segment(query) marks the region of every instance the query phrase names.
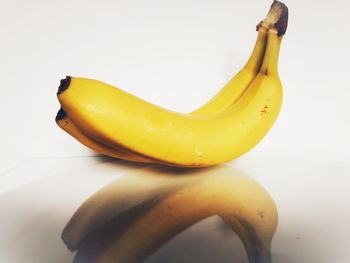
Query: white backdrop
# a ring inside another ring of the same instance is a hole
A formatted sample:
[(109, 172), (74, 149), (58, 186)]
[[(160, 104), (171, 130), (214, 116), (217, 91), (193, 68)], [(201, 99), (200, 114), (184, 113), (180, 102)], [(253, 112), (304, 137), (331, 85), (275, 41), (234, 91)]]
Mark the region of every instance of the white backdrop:
[[(241, 1), (233, 0), (205, 1), (201, 0), (171, 1), (151, 0), (85, 1), (2, 0), (0, 11), (1, 39), (0, 44), (0, 71), (1, 79), (0, 114), (1, 128), (0, 175), (21, 162), (33, 158), (65, 156), (83, 156), (93, 154), (55, 126), (54, 118), (59, 106), (56, 97), (56, 92), (60, 79), (67, 75), (95, 78), (115, 85), (159, 105), (183, 112), (190, 111), (206, 101), (222, 87), (245, 62), (255, 41), (255, 26), (265, 15), (271, 2), (252, 0)], [(349, 1), (307, 1), (286, 1), (290, 11), (289, 27), (283, 43), (280, 58), (280, 76), (284, 86), (284, 102), (283, 109), (275, 126), (264, 140), (250, 153), (275, 151), (288, 152), (323, 160), (349, 161), (350, 108), (348, 101), (350, 97), (350, 79), (348, 69), (350, 38)]]

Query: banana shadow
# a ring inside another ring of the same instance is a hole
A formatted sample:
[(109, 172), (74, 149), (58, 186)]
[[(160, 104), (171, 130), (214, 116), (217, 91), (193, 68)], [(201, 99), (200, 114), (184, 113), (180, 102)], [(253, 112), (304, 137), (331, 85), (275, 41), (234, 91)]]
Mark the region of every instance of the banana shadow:
[(98, 163), (105, 163), (107, 162), (111, 164), (116, 165), (123, 167), (130, 168), (141, 168), (147, 166), (147, 164), (135, 162), (130, 161), (107, 156), (94, 152), (92, 153), (96, 153), (92, 156), (97, 160)]
[(195, 175), (200, 175), (204, 171), (209, 171), (212, 169), (217, 169), (214, 167), (186, 167), (168, 166), (161, 164), (151, 164), (141, 163), (110, 157), (100, 154), (95, 154), (94, 156), (98, 162), (103, 163), (107, 162), (113, 165), (120, 166), (128, 168), (143, 168), (147, 167), (147, 169), (154, 171), (155, 174), (158, 174), (159, 177), (161, 174), (165, 174), (168, 176), (187, 176), (188, 174)]
[[(157, 262), (157, 258), (154, 254), (171, 240), (185, 233), (189, 229), (213, 217), (220, 218), (221, 229), (229, 229), (236, 233), (243, 244), (249, 262), (271, 262), (271, 241), (277, 226), (277, 210), (274, 202), (264, 188), (251, 178), (232, 168), (224, 166), (201, 169), (165, 168), (160, 166), (151, 166), (142, 168), (124, 176), (106, 186), (89, 198), (76, 212), (66, 226), (62, 234), (62, 238), (69, 249), (77, 252), (74, 259), (74, 263), (105, 262), (142, 262), (148, 259), (152, 262)], [(219, 228), (210, 231), (198, 232), (205, 236), (209, 234), (222, 233)], [(209, 246), (211, 242), (207, 242), (207, 252), (202, 251), (202, 260), (205, 254), (210, 255)], [(204, 262), (194, 261), (189, 259), (189, 262)], [(186, 240), (192, 240), (193, 236)]]

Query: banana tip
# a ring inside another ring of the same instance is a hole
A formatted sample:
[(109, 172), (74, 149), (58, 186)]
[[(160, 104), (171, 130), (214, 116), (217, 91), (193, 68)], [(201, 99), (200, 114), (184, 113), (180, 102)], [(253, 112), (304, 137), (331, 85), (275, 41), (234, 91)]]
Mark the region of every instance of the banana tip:
[(279, 14), (276, 22), (275, 22), (274, 26), (277, 30), (279, 36), (284, 35), (287, 29), (288, 23), (288, 17), (289, 13), (288, 8), (285, 4), (275, 0), (272, 5), (271, 7), (271, 11), (274, 9), (276, 9)]
[(65, 118), (66, 116), (66, 114), (64, 110), (62, 109), (64, 108), (60, 108), (58, 112), (57, 113), (55, 120), (57, 122)]
[(63, 240), (64, 243), (68, 249), (72, 252), (76, 251), (76, 247), (73, 246)]
[(77, 248), (78, 247), (74, 246), (70, 241), (69, 243), (69, 239), (66, 235), (64, 231), (61, 235), (61, 238), (63, 242), (70, 251), (74, 252)]
[(287, 29), (288, 25), (288, 18), (289, 14), (288, 7), (283, 3), (276, 0), (274, 0), (274, 1), (271, 6), (268, 14), (266, 18), (258, 24), (257, 29), (261, 27), (267, 28), (268, 29), (272, 29), (276, 30), (279, 36), (284, 35)]
[(65, 79), (61, 79), (60, 84), (58, 88), (57, 95), (58, 95), (65, 91), (69, 86), (71, 81), (71, 77), (70, 76), (66, 76), (66, 78)]

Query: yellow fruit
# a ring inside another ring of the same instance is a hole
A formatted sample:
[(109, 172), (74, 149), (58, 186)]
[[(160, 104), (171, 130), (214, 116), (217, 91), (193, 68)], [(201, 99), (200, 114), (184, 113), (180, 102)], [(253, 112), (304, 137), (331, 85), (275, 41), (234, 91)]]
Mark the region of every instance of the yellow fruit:
[(131, 161), (145, 163), (154, 163), (154, 160), (148, 159), (150, 158), (140, 156), (126, 151), (120, 148), (113, 148), (98, 142), (84, 134), (69, 118), (61, 108), (56, 117), (56, 122), (58, 126), (80, 142), (87, 147), (95, 151), (104, 155), (121, 159)]
[(265, 53), (266, 48), (267, 36), (267, 29), (259, 24), (258, 26), (258, 34), (256, 42), (253, 51), (246, 64), (215, 96), (205, 104), (199, 108), (193, 111), (189, 114), (193, 116), (206, 116), (215, 114), (223, 111), (236, 102), (237, 102), (244, 92), (250, 85), (259, 72)]
[[(278, 58), (281, 40), (287, 26), (288, 16), (288, 9), (278, 1), (274, 1), (267, 18), (259, 24), (259, 31), (258, 40), (250, 60), (240, 73), (215, 97), (201, 108), (189, 114), (183, 114), (167, 110), (100, 81), (90, 79), (70, 77), (62, 81), (57, 95), (62, 107), (72, 121), (86, 136), (99, 143), (144, 157), (169, 165), (188, 167), (202, 167), (216, 165), (236, 158), (247, 152), (261, 140), (272, 126), (280, 110), (282, 99), (282, 89), (277, 70)], [(265, 30), (268, 30), (267, 44), (265, 45)]]
[(205, 117), (201, 117), (182, 114), (167, 110), (147, 102), (121, 90), (99, 81), (80, 78), (71, 78), (69, 87), (57, 95), (64, 110), (76, 125), (90, 137), (112, 147), (121, 146), (132, 151), (159, 161), (178, 166), (200, 167), (213, 165), (228, 161), (238, 157), (254, 147), (264, 136), (272, 126), (280, 110), (282, 99), (282, 89), (277, 70), (277, 66), (281, 37), (277, 35), (277, 31), (270, 29), (268, 33), (267, 49), (260, 72), (238, 101), (222, 112)]
[[(222, 111), (237, 101), (240, 96), (253, 80), (259, 71), (265, 53), (266, 45), (266, 38), (267, 32), (266, 28), (259, 26), (258, 29), (258, 36), (252, 53), (248, 61), (241, 71), (226, 84), (222, 90), (207, 103), (196, 110), (188, 114), (192, 116), (207, 116)], [(130, 161), (141, 162), (157, 162), (154, 160), (141, 156), (136, 153), (133, 153), (120, 146), (118, 148), (114, 146), (112, 147), (104, 144), (103, 140), (97, 141), (87, 135), (75, 125), (72, 122), (65, 113), (65, 120), (58, 122), (56, 121), (59, 126), (83, 144), (93, 150), (101, 154)]]

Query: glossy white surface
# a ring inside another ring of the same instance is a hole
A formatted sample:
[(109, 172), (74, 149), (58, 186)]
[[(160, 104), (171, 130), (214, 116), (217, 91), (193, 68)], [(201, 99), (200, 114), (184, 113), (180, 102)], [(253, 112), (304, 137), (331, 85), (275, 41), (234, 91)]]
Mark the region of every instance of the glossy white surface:
[[(231, 163), (230, 166), (236, 168), (258, 181), (270, 194), (278, 207), (279, 223), (272, 245), (273, 262), (289, 263), (296, 262), (343, 263), (350, 261), (348, 250), (350, 239), (348, 234), (350, 197), (349, 185), (350, 168), (349, 164), (304, 159), (281, 154), (257, 155)], [(67, 250), (60, 238), (62, 229), (79, 205), (89, 196), (108, 183), (142, 166), (127, 165), (123, 162), (112, 162), (103, 158), (94, 160), (88, 165), (79, 167), (53, 175), (55, 164), (48, 168), (44, 177), (35, 179), (31, 183), (0, 194), (0, 210), (3, 211), (0, 221), (2, 232), (0, 239), (0, 259), (4, 262), (45, 262), (70, 262), (74, 255)], [(164, 262), (165, 258), (177, 259), (181, 262), (208, 262), (215, 257), (220, 262), (247, 262), (243, 247), (239, 240), (222, 222), (218, 217), (211, 217), (188, 229), (173, 239), (149, 258), (147, 262)], [(12, 176), (23, 176), (23, 168), (12, 171)], [(31, 164), (32, 174), (25, 174), (29, 177), (35, 176), (35, 164)], [(37, 168), (42, 169), (40, 161)]]

